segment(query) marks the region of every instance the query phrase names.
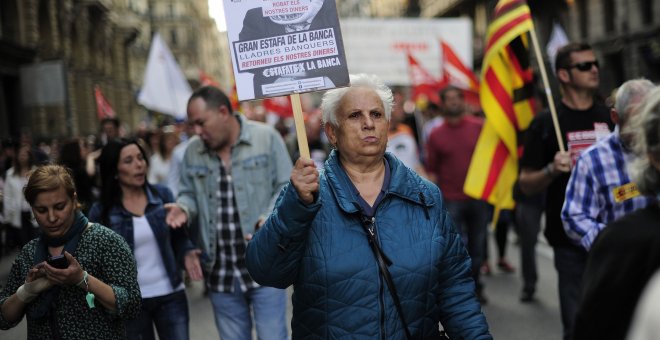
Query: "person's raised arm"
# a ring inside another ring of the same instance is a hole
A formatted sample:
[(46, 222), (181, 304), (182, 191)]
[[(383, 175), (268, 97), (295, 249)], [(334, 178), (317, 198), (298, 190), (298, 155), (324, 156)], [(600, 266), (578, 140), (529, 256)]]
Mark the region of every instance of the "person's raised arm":
[(312, 160), (300, 158), (297, 161), (291, 175), (291, 182), (296, 190), (302, 202), (306, 205), (310, 205), (315, 201), (315, 197), (319, 189), (319, 174), (314, 162)]
[(304, 253), (308, 232), (321, 205), (319, 201), (319, 174), (313, 161), (308, 159), (299, 159), (296, 163), (291, 174), (290, 184), (282, 192), (273, 212), (248, 244), (246, 252), (246, 262), (248, 271), (254, 280), (260, 284), (284, 289), (293, 283), (297, 275), (300, 262)]
[(527, 195), (531, 195), (539, 193), (545, 190), (552, 182), (555, 178), (561, 174), (570, 172), (571, 168), (571, 163), (570, 154), (567, 152), (557, 152), (555, 155), (554, 160), (541, 169), (522, 168), (519, 179), (520, 188), (523, 193)]

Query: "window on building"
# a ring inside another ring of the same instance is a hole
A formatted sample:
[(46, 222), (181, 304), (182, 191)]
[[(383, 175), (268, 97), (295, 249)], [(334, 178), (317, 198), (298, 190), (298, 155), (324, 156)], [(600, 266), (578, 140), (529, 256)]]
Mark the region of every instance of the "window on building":
[[(8, 1), (0, 0), (0, 37), (2, 40), (20, 43), (20, 33), (19, 29), (20, 25), (19, 6), (19, 1)], [(3, 51), (0, 51), (1, 55)]]
[(588, 38), (588, 11), (587, 0), (578, 0), (577, 5), (580, 37), (584, 38)]
[(625, 81), (624, 59), (622, 51), (611, 53), (604, 56), (604, 63), (603, 71), (601, 74), (601, 85), (606, 86), (603, 88), (613, 88)]
[(44, 49), (51, 46), (53, 39), (52, 31), (50, 25), (50, 15), (47, 2), (41, 1), (38, 6), (38, 23), (39, 43), (41, 48)]
[(654, 8), (653, 4), (655, 0), (642, 0), (641, 3), (642, 19), (644, 24), (652, 24), (653, 22), (653, 12)]
[(603, 2), (604, 10), (604, 17), (605, 31), (608, 32), (613, 32), (615, 29), (615, 17), (616, 13), (615, 6), (615, 1), (613, 0), (606, 0)]
[(173, 30), (170, 30), (170, 41), (172, 46), (177, 46), (178, 42), (177, 41), (177, 33), (175, 29), (171, 29)]
[(175, 14), (175, 11), (174, 4), (169, 4), (168, 7), (168, 14), (170, 18), (174, 18)]

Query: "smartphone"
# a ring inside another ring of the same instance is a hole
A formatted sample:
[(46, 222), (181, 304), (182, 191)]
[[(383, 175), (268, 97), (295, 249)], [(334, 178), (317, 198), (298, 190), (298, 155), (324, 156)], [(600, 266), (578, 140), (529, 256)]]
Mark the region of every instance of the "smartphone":
[(63, 269), (67, 268), (69, 264), (68, 261), (64, 255), (65, 254), (59, 254), (61, 255), (52, 256), (47, 259), (47, 263), (54, 268)]

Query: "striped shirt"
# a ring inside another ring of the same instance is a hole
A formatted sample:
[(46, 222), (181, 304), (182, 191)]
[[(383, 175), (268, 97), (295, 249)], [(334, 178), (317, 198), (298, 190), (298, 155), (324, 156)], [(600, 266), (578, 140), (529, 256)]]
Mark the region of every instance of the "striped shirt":
[(221, 165), (216, 194), (219, 203), (217, 213), (218, 244), (216, 260), (213, 267), (212, 271), (208, 277), (207, 285), (212, 291), (217, 292), (233, 293), (234, 287), (234, 278), (239, 279), (241, 290), (244, 292), (249, 289), (258, 287), (257, 283), (253, 281), (248, 272), (245, 261), (246, 242), (242, 233), (240, 226), (240, 220), (233, 189), (232, 179), (231, 174), (226, 171), (225, 167)]
[(593, 145), (580, 155), (573, 170), (566, 191), (566, 195), (561, 214), (565, 231), (570, 239), (589, 250), (597, 235), (605, 228), (607, 224), (631, 212), (645, 207), (654, 202), (654, 198), (640, 195), (635, 186), (631, 181), (625, 165), (632, 161), (633, 155), (625, 151), (620, 139), (618, 128), (607, 137)]

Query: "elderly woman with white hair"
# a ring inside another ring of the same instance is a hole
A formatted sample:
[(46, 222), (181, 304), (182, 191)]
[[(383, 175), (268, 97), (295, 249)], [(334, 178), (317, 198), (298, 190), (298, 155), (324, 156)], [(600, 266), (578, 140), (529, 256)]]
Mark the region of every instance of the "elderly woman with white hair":
[(271, 216), (248, 244), (246, 257), (249, 273), (259, 284), (281, 288), (294, 285), (292, 332), (293, 339), (313, 337), (321, 338), (409, 339), (440, 338), (439, 321), (451, 338), (472, 339), (491, 339), (486, 321), (475, 295), (470, 260), (460, 236), (448, 215), (439, 188), (407, 168), (395, 157), (385, 152), (392, 105), (392, 91), (375, 76), (361, 74), (351, 76), (351, 87), (329, 90), (323, 97), (322, 105), (324, 129), (334, 149), (320, 172), (310, 159), (298, 159), (292, 172), (290, 184), (283, 190)]
[[(637, 159), (629, 164), (629, 171), (636, 188), (629, 188), (625, 195), (647, 195), (657, 198), (649, 206), (631, 213), (607, 225), (595, 240), (589, 254), (583, 280), (583, 287), (575, 329), (574, 338), (625, 339), (635, 307), (642, 291), (654, 272), (660, 268), (660, 206), (657, 199), (660, 195), (660, 88), (656, 87), (641, 102), (643, 106), (640, 113), (631, 119), (624, 132), (632, 136), (632, 147)], [(596, 323), (604, 326), (602, 334), (584, 331), (586, 325)]]

